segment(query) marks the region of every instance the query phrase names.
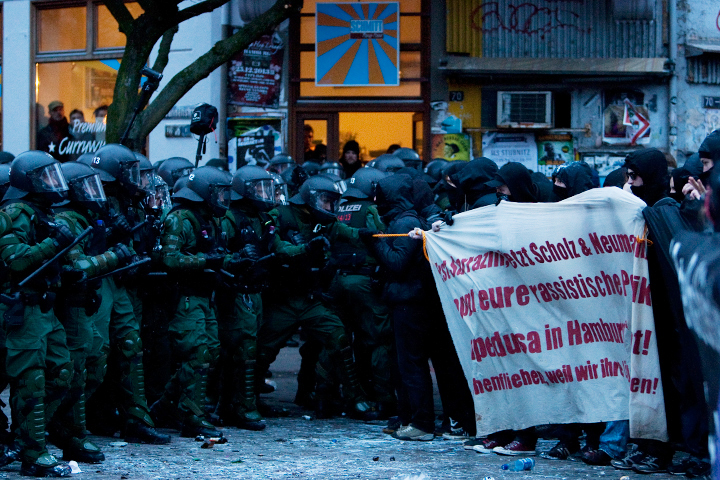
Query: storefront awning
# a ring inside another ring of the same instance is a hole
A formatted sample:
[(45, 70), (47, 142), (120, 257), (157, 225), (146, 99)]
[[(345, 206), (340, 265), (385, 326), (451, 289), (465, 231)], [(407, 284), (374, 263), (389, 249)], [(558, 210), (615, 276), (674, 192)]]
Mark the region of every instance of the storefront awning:
[(592, 75), (627, 75), (650, 74), (657, 75), (670, 74), (665, 67), (666, 58), (568, 58), (557, 59), (549, 58), (485, 58), (449, 56), (442, 60), (439, 69), (448, 73), (467, 74), (537, 74)]

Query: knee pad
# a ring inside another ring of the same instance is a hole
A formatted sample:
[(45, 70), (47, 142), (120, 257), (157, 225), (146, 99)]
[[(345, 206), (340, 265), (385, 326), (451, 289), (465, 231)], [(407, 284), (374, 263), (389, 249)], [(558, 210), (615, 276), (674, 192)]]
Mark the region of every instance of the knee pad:
[(48, 374), (49, 383), (56, 387), (65, 389), (69, 388), (72, 380), (73, 374), (73, 363), (67, 363), (53, 368)]
[(243, 344), (242, 355), (244, 359), (255, 359), (257, 356), (257, 347), (256, 342), (244, 342)]
[(119, 346), (121, 352), (127, 359), (142, 356), (142, 342), (138, 332), (137, 331), (133, 331), (129, 333), (120, 341)]
[(208, 347), (205, 345), (199, 345), (194, 351), (191, 355), (189, 363), (193, 368), (208, 368), (210, 363), (211, 356)]
[(29, 393), (30, 396), (39, 398), (45, 396), (45, 374), (43, 370), (39, 369), (34, 369), (23, 372), (18, 379), (18, 385), (20, 390), (24, 390)]
[(344, 330), (342, 331), (339, 330), (331, 335), (327, 345), (325, 345), (326, 349), (331, 352), (338, 352), (343, 349), (350, 346), (349, 338), (348, 337)]

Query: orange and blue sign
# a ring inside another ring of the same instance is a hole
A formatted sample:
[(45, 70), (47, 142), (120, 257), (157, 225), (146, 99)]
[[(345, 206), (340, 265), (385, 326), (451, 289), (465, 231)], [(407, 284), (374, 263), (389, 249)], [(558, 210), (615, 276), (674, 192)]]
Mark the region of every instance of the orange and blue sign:
[(323, 3), (317, 2), (316, 7), (316, 86), (399, 86), (399, 2), (383, 2)]

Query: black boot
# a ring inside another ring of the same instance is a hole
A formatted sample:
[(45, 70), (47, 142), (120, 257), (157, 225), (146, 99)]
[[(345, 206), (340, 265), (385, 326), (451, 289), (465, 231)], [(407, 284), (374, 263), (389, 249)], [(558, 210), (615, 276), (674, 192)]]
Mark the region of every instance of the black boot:
[(56, 477), (67, 477), (71, 476), (72, 469), (67, 465), (60, 464), (54, 456), (46, 452), (33, 462), (23, 462), (20, 471), (21, 475), (32, 477)]
[(364, 393), (358, 382), (355, 363), (353, 357), (352, 348), (348, 346), (340, 350), (342, 365), (344, 376), (343, 392), (346, 400), (346, 413), (352, 418), (368, 421), (377, 420), (379, 417), (374, 405), (367, 401)]
[(131, 419), (126, 422), (124, 433), (124, 438), (126, 442), (131, 443), (162, 445), (170, 443), (171, 439), (170, 435), (158, 433), (155, 428), (135, 419)]

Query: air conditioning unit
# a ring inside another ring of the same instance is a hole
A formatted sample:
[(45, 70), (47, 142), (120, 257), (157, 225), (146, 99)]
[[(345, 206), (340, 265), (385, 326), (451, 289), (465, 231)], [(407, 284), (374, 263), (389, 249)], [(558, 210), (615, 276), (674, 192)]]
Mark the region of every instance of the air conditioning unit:
[(497, 112), (497, 126), (508, 128), (553, 128), (552, 113), (552, 99), (551, 92), (545, 91), (498, 91), (497, 96), (498, 105)]

